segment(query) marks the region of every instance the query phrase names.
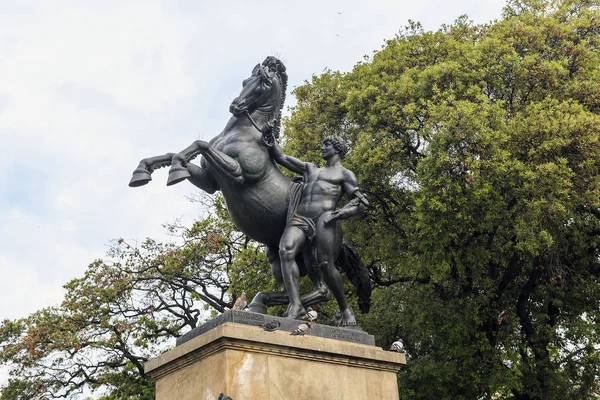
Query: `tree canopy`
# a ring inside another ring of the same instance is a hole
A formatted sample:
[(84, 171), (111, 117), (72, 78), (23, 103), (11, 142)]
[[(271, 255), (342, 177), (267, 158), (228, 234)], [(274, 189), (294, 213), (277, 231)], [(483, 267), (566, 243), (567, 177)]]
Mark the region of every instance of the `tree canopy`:
[(319, 140), (325, 135), (339, 134), (352, 144), (344, 163), (356, 174), (372, 205), (364, 221), (347, 221), (346, 232), (370, 267), (376, 289), (374, 311), (363, 324), (386, 345), (399, 336), (407, 349), (408, 366), (399, 376), (401, 399), (431, 398), (466, 399), (486, 398), (545, 399), (588, 398), (599, 392), (600, 236), (600, 98), (599, 9), (596, 1), (526, 1), (509, 1), (502, 19), (486, 25), (472, 25), (465, 16), (435, 32), (425, 32), (414, 22), (372, 56), (357, 64), (349, 74), (328, 71), (295, 90), (298, 102), (286, 124), (287, 150), (298, 156), (310, 155), (315, 162)]
[[(425, 31), (415, 21), (347, 73), (327, 71), (293, 90), (297, 101), (283, 127), (284, 151), (319, 164), (319, 144), (324, 137), (335, 133), (352, 144), (343, 164), (354, 172), (371, 204), (364, 218), (344, 221), (344, 232), (369, 267), (374, 287), (371, 313), (358, 317), (363, 328), (375, 335), (378, 345), (387, 347), (396, 339), (403, 340), (408, 364), (399, 375), (400, 399), (590, 399), (600, 395), (600, 201), (600, 3), (593, 0), (509, 0), (500, 20), (477, 26), (464, 16), (434, 32)], [(143, 362), (167, 347), (165, 340), (193, 327), (210, 315), (231, 306), (231, 298), (244, 289), (249, 296), (274, 284), (262, 249), (233, 228), (221, 203), (217, 201), (214, 214), (188, 227), (171, 225), (170, 230), (181, 238), (174, 244), (163, 244), (150, 240), (140, 246), (116, 242), (108, 261), (93, 262), (83, 278), (67, 283), (65, 303), (16, 321), (4, 321), (0, 327), (0, 362), (14, 365), (9, 385), (1, 390), (0, 400), (66, 396), (85, 388), (105, 387), (106, 399), (153, 398), (152, 383), (143, 373)], [(331, 314), (335, 305), (327, 304), (323, 318)]]
[(188, 227), (175, 223), (165, 226), (174, 239), (163, 243), (150, 239), (135, 245), (119, 240), (112, 245), (106, 260), (97, 260), (88, 267), (84, 276), (65, 284), (66, 295), (61, 305), (44, 309), (16, 321), (4, 320), (0, 326), (0, 362), (12, 365), (10, 383), (0, 391), (0, 399), (30, 399), (70, 397), (88, 391), (100, 390), (104, 400), (121, 399), (154, 399), (154, 381), (144, 374), (144, 362), (172, 346), (174, 338), (221, 312), (233, 306), (233, 299), (245, 289), (252, 296), (260, 289), (273, 285), (269, 265), (262, 250), (237, 231), (228, 217), (223, 201), (217, 197), (215, 202), (201, 196), (200, 201), (211, 213)]

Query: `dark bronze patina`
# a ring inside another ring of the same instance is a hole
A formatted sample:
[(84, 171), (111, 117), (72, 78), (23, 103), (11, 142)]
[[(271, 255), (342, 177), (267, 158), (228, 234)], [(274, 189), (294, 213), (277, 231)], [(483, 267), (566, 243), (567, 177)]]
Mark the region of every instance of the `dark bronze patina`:
[[(284, 277), (297, 271), (281, 266), (279, 247), (281, 237), (298, 204), (302, 204), (302, 183), (294, 183), (281, 172), (274, 161), (274, 146), (278, 148), (276, 143), (287, 86), (286, 68), (276, 57), (267, 57), (263, 63), (255, 66), (250, 77), (244, 80), (241, 93), (234, 99), (229, 108), (232, 116), (222, 132), (208, 142), (198, 139), (181, 152), (143, 159), (135, 170), (129, 185), (133, 187), (142, 186), (150, 181), (152, 172), (159, 167), (171, 166), (167, 185), (173, 185), (186, 179), (207, 193), (222, 192), (230, 216), (239, 229), (251, 238), (266, 245), (268, 258), (274, 275), (283, 290), (279, 292), (263, 292), (258, 294), (247, 307), (249, 311), (265, 313), (268, 306), (290, 303)], [(342, 240), (339, 221), (330, 221), (336, 239), (331, 240), (330, 259), (343, 269), (357, 288), (361, 311), (368, 312), (371, 290), (367, 270), (352, 247)], [(296, 261), (298, 275), (308, 275), (313, 283), (314, 291), (300, 298), (301, 306), (295, 305), (285, 314), (290, 318), (297, 318), (304, 313), (304, 308), (328, 300), (332, 289), (338, 302), (344, 296), (337, 284), (329, 286), (318, 268), (299, 254)], [(348, 314), (342, 324), (355, 325), (355, 318)], [(192, 164), (192, 160), (202, 154), (200, 165)]]

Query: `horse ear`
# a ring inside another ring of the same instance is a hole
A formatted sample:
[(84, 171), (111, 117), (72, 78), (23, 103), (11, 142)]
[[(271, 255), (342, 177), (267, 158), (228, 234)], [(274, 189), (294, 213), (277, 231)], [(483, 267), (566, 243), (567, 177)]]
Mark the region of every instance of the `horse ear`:
[(252, 75), (256, 76), (259, 73), (261, 65), (259, 64), (261, 63), (257, 64), (254, 68), (252, 72)]

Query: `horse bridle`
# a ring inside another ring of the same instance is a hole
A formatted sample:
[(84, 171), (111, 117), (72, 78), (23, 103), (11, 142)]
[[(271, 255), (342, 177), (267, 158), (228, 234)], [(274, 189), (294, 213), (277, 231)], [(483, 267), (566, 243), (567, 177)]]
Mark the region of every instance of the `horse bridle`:
[[(249, 109), (248, 111), (247, 107), (244, 113), (248, 118), (252, 124), (262, 135), (262, 140), (264, 144), (268, 147), (273, 147), (275, 139), (272, 132), (274, 124), (274, 120), (268, 122), (262, 130), (255, 121), (250, 114)], [(260, 65), (260, 74), (266, 74), (269, 80), (270, 78), (267, 73), (264, 72), (264, 66)]]
[(273, 121), (267, 123), (263, 129), (260, 128), (251, 116), (249, 111), (247, 109), (243, 112), (248, 118), (252, 124), (262, 135), (261, 137), (264, 144), (269, 148), (273, 146), (275, 139), (272, 132), (273, 128)]

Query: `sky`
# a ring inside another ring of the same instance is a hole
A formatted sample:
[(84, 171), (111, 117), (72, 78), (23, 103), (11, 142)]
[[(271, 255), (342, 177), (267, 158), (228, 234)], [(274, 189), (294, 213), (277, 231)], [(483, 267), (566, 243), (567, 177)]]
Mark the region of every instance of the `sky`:
[[(127, 186), (132, 173), (141, 158), (182, 150), (196, 139), (208, 140), (220, 132), (229, 118), (228, 105), (239, 94), (241, 83), (267, 55), (275, 55), (285, 63), (289, 77), (288, 91), (326, 69), (348, 71), (366, 55), (371, 55), (411, 20), (421, 22), (426, 30), (435, 30), (465, 13), (477, 24), (499, 18), (505, 0), (395, 1), (320, 0), (287, 1), (107, 0), (0, 0), (0, 320), (24, 317), (44, 307), (61, 303), (64, 283), (81, 276), (91, 261), (104, 257), (112, 239), (123, 238), (132, 243), (151, 237), (159, 239), (167, 236), (161, 225), (179, 218), (184, 222), (192, 220), (202, 212), (185, 198), (197, 190), (187, 182), (166, 188), (167, 168), (156, 171), (150, 184), (135, 189)], [(0, 369), (0, 386), (6, 378), (6, 370)], [(294, 97), (288, 93), (287, 106), (294, 105)]]

